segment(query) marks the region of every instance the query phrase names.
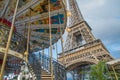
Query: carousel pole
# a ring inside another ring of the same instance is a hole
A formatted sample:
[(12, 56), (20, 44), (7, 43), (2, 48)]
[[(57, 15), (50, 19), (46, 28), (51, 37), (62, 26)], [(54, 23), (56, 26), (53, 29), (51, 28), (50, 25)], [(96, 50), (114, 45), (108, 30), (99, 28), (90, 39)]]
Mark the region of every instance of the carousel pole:
[(0, 80), (3, 80), (4, 69), (5, 67), (7, 58), (8, 52), (10, 45), (11, 40), (13, 31), (14, 29), (14, 24), (17, 10), (18, 6), (19, 0), (17, 0), (17, 1), (14, 14), (13, 15), (12, 23), (11, 28), (9, 34), (8, 41), (6, 47), (5, 53), (2, 65), (1, 71)]
[(57, 50), (58, 46), (57, 48), (57, 42), (56, 45), (56, 49), (57, 61), (58, 63), (58, 48)]
[[(61, 27), (62, 29), (61, 22), (61, 21), (59, 13), (58, 14), (58, 18), (60, 26), (59, 25), (60, 30), (61, 42), (62, 49), (62, 53), (63, 61), (61, 62), (65, 62), (65, 57), (63, 44), (64, 40), (63, 42), (62, 31)], [(64, 66), (66, 65), (64, 64), (63, 64)]]
[[(47, 65), (48, 70), (50, 71), (50, 65), (48, 64), (50, 64), (49, 60), (50, 62), (49, 57), (47, 63)], [(50, 54), (50, 50), (48, 46), (48, 57), (51, 55)]]
[(50, 8), (51, 10), (50, 4), (50, 0), (48, 0), (48, 5), (49, 17), (49, 30), (50, 38), (49, 36), (50, 40), (50, 68), (51, 76), (51, 80), (53, 80), (53, 71), (52, 58), (52, 41), (51, 37), (52, 39), (51, 30), (51, 15)]
[(112, 65), (112, 69), (114, 73), (116, 80), (118, 80), (118, 77), (115, 70), (113, 66)]
[(44, 57), (44, 48), (42, 44), (42, 60), (43, 70), (45, 68)]
[(111, 77), (110, 80), (113, 80), (113, 78), (110, 71), (108, 67), (108, 65), (106, 65), (106, 68), (110, 77)]
[[(31, 24), (29, 21), (28, 25), (29, 24), (28, 29), (27, 33), (28, 31), (27, 36), (27, 46), (26, 50), (24, 54), (25, 54), (25, 59), (26, 63), (28, 63), (28, 59), (29, 51), (29, 47), (30, 35), (30, 28)], [(30, 10), (30, 16), (31, 16), (31, 8)], [(31, 22), (31, 17), (30, 18), (29, 16), (29, 18)]]

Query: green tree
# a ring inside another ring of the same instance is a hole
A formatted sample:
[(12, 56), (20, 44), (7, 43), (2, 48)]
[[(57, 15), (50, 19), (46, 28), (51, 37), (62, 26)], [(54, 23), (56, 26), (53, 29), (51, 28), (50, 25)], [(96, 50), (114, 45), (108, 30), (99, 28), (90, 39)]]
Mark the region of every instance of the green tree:
[(110, 75), (105, 63), (107, 62), (103, 61), (100, 61), (98, 64), (94, 65), (91, 66), (90, 76), (90, 80), (109, 80), (110, 76)]

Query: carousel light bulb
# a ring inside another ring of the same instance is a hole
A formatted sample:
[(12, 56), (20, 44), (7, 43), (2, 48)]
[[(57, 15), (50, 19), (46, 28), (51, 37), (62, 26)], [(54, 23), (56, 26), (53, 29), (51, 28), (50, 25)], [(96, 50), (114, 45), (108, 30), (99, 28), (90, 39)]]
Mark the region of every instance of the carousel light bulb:
[(68, 27), (66, 27), (66, 31), (69, 32), (71, 32), (71, 29)]
[(70, 17), (72, 15), (70, 11), (68, 9), (67, 11), (67, 17)]
[(26, 52), (23, 54), (28, 55), (28, 51), (24, 51)]

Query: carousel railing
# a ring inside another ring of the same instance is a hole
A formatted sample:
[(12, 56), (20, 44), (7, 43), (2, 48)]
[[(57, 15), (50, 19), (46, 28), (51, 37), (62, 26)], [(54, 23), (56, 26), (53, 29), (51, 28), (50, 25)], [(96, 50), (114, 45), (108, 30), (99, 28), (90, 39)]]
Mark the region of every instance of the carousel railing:
[[(33, 75), (34, 78), (35, 76), (35, 80), (41, 80), (41, 64), (40, 60), (36, 58), (35, 54), (30, 54), (29, 57), (29, 65), (28, 66), (30, 70)], [(30, 67), (31, 67), (31, 68), (30, 69)]]
[(29, 61), (27, 64), (26, 62), (22, 60), (22, 61), (19, 59), (15, 57), (9, 58), (8, 61), (5, 73), (5, 76), (7, 76), (7, 79), (9, 76), (7, 75), (12, 74), (13, 74), (13, 77), (9, 78), (9, 79), (14, 80), (41, 80), (41, 63), (40, 65), (41, 61), (40, 63), (34, 54), (30, 54), (29, 57)]
[[(38, 56), (36, 53), (36, 55), (32, 53), (30, 54), (29, 55), (29, 63), (27, 64), (29, 71), (32, 75), (32, 79), (35, 80), (41, 80), (41, 75), (42, 77), (41, 71), (43, 70), (47, 72), (49, 75), (50, 73), (50, 57), (46, 55), (44, 55), (40, 53), (39, 54)], [(53, 66), (53, 68), (54, 80), (66, 80), (66, 71), (64, 66), (55, 59), (53, 58), (52, 62)], [(13, 72), (11, 73), (15, 73), (14, 72), (18, 71), (18, 73), (22, 72), (20, 70), (20, 66), (22, 65), (18, 64), (19, 65), (15, 64), (16, 66), (16, 67), (14, 70), (12, 67)], [(9, 64), (8, 64), (9, 66), (11, 65)]]
[(13, 56), (14, 57), (9, 57), (7, 60), (7, 61), (5, 69), (5, 75), (9, 75), (10, 73), (14, 73), (15, 75), (19, 74), (21, 66), (20, 61), (21, 63), (21, 60)]
[[(16, 51), (16, 52), (20, 53), (24, 53), (26, 48), (26, 43), (25, 45), (26, 41), (25, 37), (21, 35), (15, 31), (13, 32), (15, 33), (13, 33), (10, 46), (10, 50)], [(2, 48), (6, 48), (6, 46), (8, 39), (10, 28), (5, 27), (7, 26), (1, 25), (0, 26), (0, 47)]]
[[(61, 66), (61, 62), (60, 64), (56, 59), (53, 58), (52, 60), (53, 68), (54, 80), (66, 80), (66, 71), (64, 66), (62, 64)], [(37, 54), (38, 57), (37, 57), (41, 63), (41, 68), (45, 70), (49, 73), (50, 73), (50, 57), (44, 54), (44, 56), (40, 51), (38, 56)]]
[[(5, 70), (4, 75), (7, 75), (11, 73), (18, 74), (20, 71), (20, 63), (23, 59), (23, 53), (25, 52), (26, 48), (26, 43), (25, 45), (26, 41), (25, 37), (21, 35), (15, 31), (14, 31), (12, 35), (11, 42), (8, 53), (11, 55), (8, 55), (6, 62)], [(4, 53), (6, 49), (6, 47), (8, 40), (10, 28), (4, 25), (0, 24), (0, 52), (1, 56), (5, 56), (4, 55)], [(3, 59), (2, 57), (0, 58)]]

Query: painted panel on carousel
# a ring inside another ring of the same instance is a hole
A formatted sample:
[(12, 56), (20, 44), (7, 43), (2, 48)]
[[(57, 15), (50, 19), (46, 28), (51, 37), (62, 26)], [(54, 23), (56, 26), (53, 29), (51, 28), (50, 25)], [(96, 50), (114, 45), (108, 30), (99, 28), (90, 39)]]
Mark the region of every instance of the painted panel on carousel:
[[(27, 37), (27, 31), (30, 24), (31, 32), (31, 40), (30, 44), (37, 47), (41, 48), (42, 46), (45, 47), (45, 48), (49, 47), (49, 13), (48, 0), (20, 0), (19, 3), (17, 12), (14, 26), (16, 30), (15, 31), (24, 36)], [(52, 44), (54, 44), (60, 37), (60, 24), (61, 26), (62, 33), (64, 33), (64, 30), (66, 26), (66, 12), (64, 4), (63, 5), (62, 0), (50, 0), (50, 10), (51, 26), (52, 40)], [(0, 6), (0, 14), (3, 16), (0, 16), (0, 19), (2, 19), (2, 18), (7, 21), (1, 25), (5, 25), (10, 27), (8, 28), (10, 28), (12, 21), (14, 11), (16, 3), (16, 0), (0, 0), (1, 5)], [(3, 11), (4, 15), (1, 14)], [(37, 44), (44, 44), (42, 45), (43, 46)], [(6, 3), (9, 1), (9, 4)], [(5, 5), (8, 5), (8, 8), (7, 6)], [(5, 11), (2, 10), (5, 9)], [(6, 9), (5, 7), (6, 6)]]

